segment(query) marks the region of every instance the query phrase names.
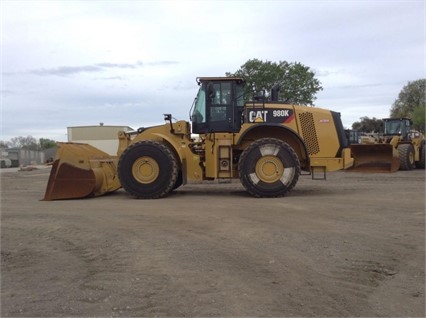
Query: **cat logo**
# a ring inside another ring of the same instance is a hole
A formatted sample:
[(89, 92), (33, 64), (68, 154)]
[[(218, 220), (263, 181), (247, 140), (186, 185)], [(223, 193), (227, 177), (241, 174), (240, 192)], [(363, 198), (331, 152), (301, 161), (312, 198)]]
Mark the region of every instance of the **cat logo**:
[(288, 108), (271, 108), (267, 109), (263, 108), (253, 108), (248, 113), (248, 122), (253, 123), (278, 123), (283, 124), (283, 123), (287, 124), (294, 120), (294, 113), (292, 109)]
[(258, 122), (256, 123), (262, 122), (266, 122), (267, 120), (267, 118), (268, 110), (258, 110), (256, 111), (250, 111), (249, 114), (249, 122)]

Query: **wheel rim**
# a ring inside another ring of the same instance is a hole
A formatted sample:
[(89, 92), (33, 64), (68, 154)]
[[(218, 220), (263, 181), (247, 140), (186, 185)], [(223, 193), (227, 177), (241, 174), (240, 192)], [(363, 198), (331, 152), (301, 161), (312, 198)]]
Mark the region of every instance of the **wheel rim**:
[(134, 163), (132, 167), (132, 173), (134, 178), (139, 182), (143, 184), (147, 184), (151, 183), (156, 180), (159, 175), (159, 166), (157, 162), (152, 157), (144, 156), (137, 159)]
[(269, 155), (260, 158), (257, 162), (255, 168), (255, 172), (260, 181), (267, 183), (272, 183), (276, 182), (281, 179), (284, 171), (284, 167), (280, 159), (274, 156)]

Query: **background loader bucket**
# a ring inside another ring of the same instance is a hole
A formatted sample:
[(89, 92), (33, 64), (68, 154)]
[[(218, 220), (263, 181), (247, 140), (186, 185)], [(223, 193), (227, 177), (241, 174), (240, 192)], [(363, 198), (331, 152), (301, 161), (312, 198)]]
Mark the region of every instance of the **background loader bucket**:
[(397, 150), (390, 144), (351, 144), (350, 147), (352, 156), (354, 159), (354, 164), (350, 171), (380, 172), (394, 172), (398, 170), (400, 165), (398, 154)]
[(58, 148), (48, 181), (44, 198), (42, 199), (47, 201), (51, 200), (81, 198), (93, 196), (99, 196), (109, 192), (115, 191), (121, 187), (116, 170), (116, 160), (104, 152), (94, 147), (87, 144), (71, 143), (58, 143)]

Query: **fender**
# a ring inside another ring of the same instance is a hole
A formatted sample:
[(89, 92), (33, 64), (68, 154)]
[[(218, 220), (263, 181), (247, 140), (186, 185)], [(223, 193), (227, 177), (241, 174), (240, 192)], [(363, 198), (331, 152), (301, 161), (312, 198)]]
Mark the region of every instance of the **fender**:
[(138, 133), (135, 137), (131, 142), (132, 143), (137, 142), (141, 140), (146, 140), (148, 139), (160, 141), (168, 145), (171, 150), (176, 154), (181, 162), (185, 157), (185, 151), (182, 147), (182, 140), (186, 145), (186, 142), (182, 139), (182, 135), (176, 135), (170, 133), (170, 127), (167, 123), (163, 125), (153, 126), (154, 127), (140, 128), (138, 129)]
[[(267, 137), (274, 137), (290, 144), (294, 149), (298, 155), (301, 163), (303, 162), (303, 166), (305, 166), (308, 170), (310, 166), (310, 159), (308, 150), (305, 142), (296, 131), (292, 129), (281, 124), (273, 123), (260, 123), (256, 124), (251, 124), (243, 125), (242, 129), (242, 133), (238, 134), (236, 141), (235, 140), (236, 145), (243, 146), (244, 140), (249, 139), (257, 139)], [(295, 147), (297, 144), (297, 148)]]

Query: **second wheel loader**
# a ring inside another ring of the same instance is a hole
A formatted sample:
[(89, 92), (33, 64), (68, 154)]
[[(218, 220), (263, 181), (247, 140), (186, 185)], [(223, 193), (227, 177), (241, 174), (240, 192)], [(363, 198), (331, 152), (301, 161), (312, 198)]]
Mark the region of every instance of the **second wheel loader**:
[(425, 139), (423, 134), (417, 131), (411, 129), (412, 124), (410, 118), (383, 118), (384, 126), (384, 133), (372, 142), (350, 145), (351, 150), (354, 161), (354, 165), (352, 170), (365, 171), (385, 171), (394, 172), (398, 170), (411, 170), (415, 168), (425, 168)]
[(190, 112), (191, 121), (173, 121), (170, 114), (165, 115), (165, 124), (156, 126), (140, 128), (134, 133), (120, 132), (117, 156), (111, 156), (87, 144), (60, 143), (48, 182), (44, 200), (79, 198), (101, 195), (122, 188), (136, 198), (151, 199), (160, 198), (188, 182), (200, 182), (204, 180), (222, 180), (239, 179), (247, 191), (255, 197), (278, 197), (284, 195), (295, 186), (302, 171), (312, 175), (314, 179), (325, 179), (326, 172), (351, 167), (353, 163), (339, 113), (318, 108), (279, 103), (277, 89), (272, 91), (271, 98), (261, 97), (245, 103), (243, 99), (244, 79), (235, 77), (201, 77), (196, 79), (200, 88)]

